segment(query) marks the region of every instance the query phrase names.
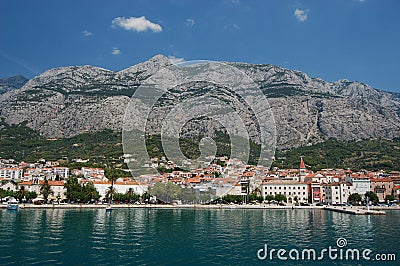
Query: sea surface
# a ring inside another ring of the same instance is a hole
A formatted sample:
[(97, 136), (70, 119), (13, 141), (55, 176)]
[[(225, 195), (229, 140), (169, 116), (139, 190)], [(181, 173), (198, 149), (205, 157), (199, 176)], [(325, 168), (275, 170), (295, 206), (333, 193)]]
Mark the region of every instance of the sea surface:
[[(317, 209), (274, 210), (270, 209), (251, 210), (233, 209), (221, 210), (207, 209), (115, 209), (109, 214), (103, 209), (21, 209), (17, 211), (0, 210), (0, 265), (197, 265), (391, 265), (400, 265), (400, 211), (389, 211), (383, 216), (360, 216), (338, 213)], [(337, 248), (337, 259), (332, 259), (326, 254), (321, 260), (307, 259), (307, 251), (303, 260), (301, 256), (304, 249), (314, 249), (320, 255), (322, 249), (327, 248)], [(344, 255), (347, 249), (357, 249), (360, 253), (370, 248), (369, 261), (362, 258), (353, 261), (349, 254), (347, 261)], [(395, 254), (396, 261), (373, 261), (375, 254)], [(264, 259), (265, 249), (270, 254), (271, 249), (282, 249), (287, 251), (281, 258), (288, 257), (286, 261), (279, 259), (276, 252)], [(338, 258), (342, 249), (342, 259)], [(289, 251), (292, 257), (288, 258)]]

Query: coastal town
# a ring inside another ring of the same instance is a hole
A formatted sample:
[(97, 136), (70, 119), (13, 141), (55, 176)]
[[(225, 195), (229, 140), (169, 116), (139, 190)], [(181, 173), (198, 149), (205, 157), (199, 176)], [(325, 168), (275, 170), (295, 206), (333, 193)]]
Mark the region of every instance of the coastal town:
[[(348, 169), (324, 169), (315, 172), (308, 170), (305, 161), (301, 157), (298, 169), (270, 169), (243, 164), (242, 162), (221, 157), (218, 162), (207, 167), (189, 171), (175, 170), (176, 166), (172, 162), (168, 162), (163, 158), (153, 158), (151, 167), (162, 168), (165, 172), (155, 175), (145, 175), (134, 178), (130, 176), (129, 170), (125, 170), (126, 175), (110, 180), (104, 168), (82, 167), (78, 169), (60, 166), (60, 162), (41, 160), (35, 163), (18, 162), (4, 159), (0, 160), (0, 192), (2, 201), (11, 193), (23, 192), (24, 197), (20, 197), (21, 202), (31, 202), (40, 204), (44, 201), (56, 203), (69, 202), (67, 181), (75, 178), (80, 186), (92, 185), (98, 196), (90, 199), (87, 203), (101, 202), (109, 199), (112, 193), (121, 195), (129, 193), (140, 196), (153, 194), (157, 186), (171, 184), (181, 188), (190, 188), (193, 194), (199, 196), (185, 199), (185, 203), (206, 203), (213, 199), (222, 198), (228, 196), (240, 196), (244, 203), (249, 203), (248, 195), (254, 195), (263, 202), (278, 199), (277, 195), (282, 196), (280, 204), (311, 204), (344, 205), (354, 201), (353, 196), (357, 194), (356, 201), (364, 201), (369, 192), (377, 197), (376, 204), (396, 204), (400, 199), (400, 172), (396, 171), (389, 172), (381, 171), (364, 171), (355, 172)], [(182, 200), (172, 198), (167, 201), (160, 195), (160, 200), (166, 203), (177, 202), (181, 204)], [(48, 187), (47, 193), (42, 191), (45, 183)], [(34, 195), (30, 199), (27, 195)], [(208, 195), (208, 198), (200, 195)]]

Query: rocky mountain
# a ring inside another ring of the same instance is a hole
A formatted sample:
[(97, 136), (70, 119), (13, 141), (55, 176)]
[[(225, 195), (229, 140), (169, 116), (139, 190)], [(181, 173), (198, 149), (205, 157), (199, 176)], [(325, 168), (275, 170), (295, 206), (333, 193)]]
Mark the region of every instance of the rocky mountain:
[(0, 79), (0, 95), (10, 90), (17, 89), (21, 88), (28, 80), (28, 79), (20, 75), (16, 75), (18, 76), (8, 77), (10, 78), (4, 78)]
[[(336, 82), (327, 82), (317, 78), (311, 78), (304, 73), (290, 70), (269, 64), (257, 65), (242, 63), (227, 63), (241, 70), (257, 83), (267, 97), (273, 112), (277, 129), (278, 148), (288, 148), (315, 143), (331, 138), (342, 140), (351, 140), (375, 138), (384, 138), (391, 139), (400, 137), (400, 96), (396, 94), (377, 90), (363, 83), (340, 80)], [(27, 125), (47, 137), (56, 138), (70, 137), (83, 132), (90, 132), (104, 129), (121, 130), (125, 110), (132, 94), (142, 82), (162, 68), (171, 64), (167, 56), (157, 55), (148, 61), (117, 72), (91, 66), (76, 66), (51, 69), (32, 79), (19, 89), (10, 90), (0, 96), (0, 116), (9, 124), (16, 124), (27, 120)]]

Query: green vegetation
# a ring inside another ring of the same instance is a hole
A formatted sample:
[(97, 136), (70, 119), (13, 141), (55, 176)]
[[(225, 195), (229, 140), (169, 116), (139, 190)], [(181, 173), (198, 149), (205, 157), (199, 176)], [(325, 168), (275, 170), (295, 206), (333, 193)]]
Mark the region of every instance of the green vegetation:
[(377, 204), (379, 202), (379, 198), (378, 197), (374, 192), (370, 191), (365, 193), (365, 198), (367, 199), (368, 197), (368, 201), (374, 203), (372, 204)]
[(90, 159), (91, 164), (106, 164), (114, 166), (123, 165), (123, 155), (121, 139), (122, 139), (121, 133), (117, 133), (110, 130), (104, 130), (99, 132), (89, 133), (84, 133), (74, 137), (56, 140), (47, 140), (38, 133), (26, 126), (26, 122), (16, 125), (9, 125), (0, 119), (0, 158), (11, 158), (20, 161), (22, 160), (30, 162), (35, 162), (42, 158), (49, 160), (58, 160), (66, 157), (70, 159), (75, 158)]
[(51, 190), (51, 186), (49, 184), (47, 179), (45, 178), (44, 182), (41, 186), (40, 184), (40, 194), (43, 195), (45, 202), (47, 202), (49, 195), (51, 195), (55, 193)]
[(275, 200), (279, 202), (277, 203), (283, 202), (281, 201), (286, 202), (287, 200), (287, 199), (285, 195), (281, 194), (277, 194), (276, 196), (275, 194)]
[(68, 178), (64, 186), (67, 190), (66, 195), (65, 195), (68, 201), (73, 202), (84, 202), (97, 201), (100, 197), (99, 193), (94, 186), (92, 182), (90, 182), (85, 185), (80, 185), (78, 182), (78, 177), (71, 177), (69, 178)]
[(362, 200), (361, 194), (360, 196), (358, 193), (354, 193), (350, 195), (348, 199), (348, 201), (354, 205), (358, 205)]
[(275, 157), (278, 159), (272, 165), (281, 168), (298, 168), (299, 158), (302, 156), (308, 168), (315, 171), (325, 168), (341, 168), (345, 169), (350, 168), (357, 171), (362, 169), (371, 170), (378, 170), (382, 169), (391, 170), (400, 170), (400, 139), (390, 140), (376, 139), (378, 140), (344, 141), (339, 141), (331, 138), (330, 140), (310, 146), (301, 147), (294, 149), (277, 151)]
[(396, 197), (392, 195), (386, 195), (385, 200), (387, 202), (393, 201), (396, 200)]
[(273, 195), (267, 195), (266, 194), (265, 199), (269, 204), (270, 202), (275, 200), (275, 196)]
[(183, 188), (180, 186), (173, 183), (156, 183), (152, 189), (150, 189), (149, 194), (153, 196), (156, 196), (157, 200), (168, 203), (171, 203), (175, 201), (180, 201), (184, 204), (203, 203), (211, 201), (211, 191), (202, 192), (198, 192), (191, 188), (187, 187)]
[[(75, 158), (90, 159), (89, 163), (73, 163), (74, 168), (79, 168), (83, 166), (101, 166), (106, 165), (110, 167), (127, 168), (123, 161), (122, 136), (121, 132), (114, 132), (110, 130), (105, 130), (98, 132), (80, 134), (74, 137), (56, 140), (47, 140), (32, 129), (28, 128), (25, 123), (17, 125), (8, 125), (0, 119), (0, 158), (12, 158), (19, 161), (35, 162), (42, 158), (49, 160), (58, 160), (64, 157), (71, 159)], [(301, 147), (287, 150), (278, 150), (275, 156), (277, 160), (271, 165), (281, 168), (298, 168), (299, 159), (302, 155), (308, 168), (315, 171), (325, 168), (338, 168), (358, 170), (364, 169), (369, 170), (400, 170), (400, 139), (390, 140), (377, 139), (373, 140), (349, 141), (340, 141), (332, 139), (310, 146)], [(180, 139), (180, 146), (184, 154), (191, 158), (197, 158), (200, 154), (199, 145), (201, 138)], [(147, 150), (150, 156), (159, 158), (164, 155), (160, 135), (151, 135), (146, 138)], [(229, 135), (216, 131), (217, 156), (229, 156), (231, 149)], [(259, 155), (260, 146), (250, 141), (250, 164), (255, 164)]]
[(113, 196), (113, 200), (115, 201), (129, 203), (133, 203), (139, 201), (141, 197), (137, 193), (136, 195), (131, 187), (125, 194), (119, 193), (115, 193)]
[(31, 192), (25, 190), (24, 186), (21, 186), (21, 189), (17, 191), (8, 190), (0, 189), (0, 202), (4, 201), (2, 200), (8, 197), (13, 197), (17, 199), (21, 202), (25, 201), (29, 201), (36, 198), (37, 197), (37, 193), (33, 191)]

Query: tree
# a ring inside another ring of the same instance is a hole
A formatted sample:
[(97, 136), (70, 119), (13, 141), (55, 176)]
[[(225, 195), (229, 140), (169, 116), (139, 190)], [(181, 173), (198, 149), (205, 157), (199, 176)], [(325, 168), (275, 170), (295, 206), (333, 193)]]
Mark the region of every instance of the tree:
[(287, 200), (286, 196), (282, 194), (278, 194), (275, 196), (275, 200), (279, 202), (277, 203), (280, 203), (282, 201), (286, 202)]
[(142, 197), (140, 197), (142, 202), (146, 202), (150, 199), (150, 195), (147, 191), (145, 192), (140, 196)]
[(70, 201), (82, 202), (82, 201), (86, 202), (96, 200), (96, 201), (100, 198), (100, 194), (99, 193), (94, 186), (92, 182), (90, 182), (85, 185), (80, 185), (78, 182), (78, 178), (76, 177), (69, 177), (66, 181), (66, 182), (64, 186), (67, 190), (65, 194), (66, 198)]
[(365, 193), (365, 197), (367, 200), (367, 197), (369, 201), (374, 203), (375, 204), (380, 201), (379, 200), (378, 196), (374, 193), (375, 192), (370, 191)]
[(183, 203), (188, 204), (192, 203), (197, 202), (197, 201), (194, 189), (191, 187), (186, 187), (182, 189), (181, 195), (181, 199)]
[(93, 182), (90, 182), (84, 186), (82, 190), (83, 190), (85, 198), (85, 201), (90, 201), (94, 200), (96, 201), (100, 198), (100, 194), (99, 193), (94, 186)]
[(78, 201), (80, 198), (81, 197), (80, 192), (81, 192), (81, 188), (78, 182), (78, 178), (76, 177), (69, 177), (63, 187), (67, 189), (67, 191), (65, 194), (66, 198), (70, 201)]
[(294, 200), (296, 203), (297, 205), (299, 202), (298, 196), (297, 195), (296, 197), (295, 195)]
[(269, 203), (274, 200), (275, 200), (275, 196), (273, 195), (266, 195), (265, 198), (266, 201), (267, 199), (268, 203)]
[(109, 187), (106, 193), (105, 197), (107, 201), (113, 201), (114, 198), (117, 193), (116, 192), (115, 188), (113, 186), (113, 185)]
[[(24, 197), (27, 193), (27, 191), (26, 191), (24, 186), (21, 186), (20, 189), (21, 190), (18, 190), (15, 194), (15, 196), (21, 203)], [(26, 200), (26, 197), (25, 198)]]
[(348, 199), (348, 201), (354, 205), (358, 205), (360, 201), (361, 203), (362, 199), (361, 195), (357, 193), (354, 193), (350, 195)]
[(394, 201), (396, 198), (392, 195), (386, 195), (385, 200), (387, 202)]
[(47, 202), (49, 195), (54, 193), (51, 189), (51, 187), (48, 182), (47, 178), (45, 178), (44, 182), (40, 187), (40, 192), (42, 195), (45, 201), (46, 202)]
[(129, 188), (125, 194), (125, 200), (126, 200), (131, 203), (131, 202), (135, 202), (139, 200), (140, 198), (140, 196), (134, 192), (133, 188)]
[(25, 197), (27, 201), (29, 201), (36, 198), (37, 197), (37, 193), (34, 191), (30, 191), (28, 192), (27, 192)]
[(106, 197), (108, 200), (109, 198), (111, 202), (113, 199), (114, 193), (115, 195), (114, 182), (120, 177), (122, 177), (121, 173), (119, 170), (112, 168), (106, 168), (105, 171), (105, 175), (107, 179), (111, 181), (111, 186), (108, 191)]
[(180, 199), (182, 189), (180, 186), (173, 183), (167, 182), (169, 183), (159, 183), (155, 184), (153, 188), (150, 190), (150, 194), (156, 196), (158, 200), (159, 199), (165, 202), (171, 203), (174, 200)]
[(228, 195), (223, 196), (222, 200), (228, 203), (238, 203), (243, 202), (243, 197), (240, 195), (232, 195), (228, 194)]
[(260, 203), (263, 201), (263, 197), (262, 196), (258, 196), (255, 194), (250, 194), (249, 197), (250, 202), (254, 202), (253, 201)]

